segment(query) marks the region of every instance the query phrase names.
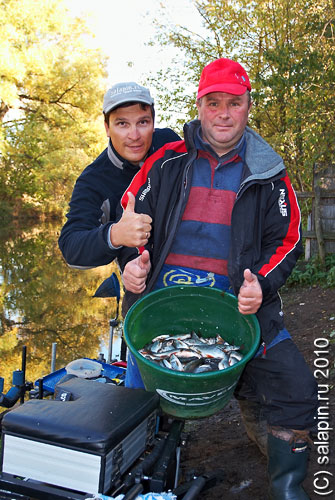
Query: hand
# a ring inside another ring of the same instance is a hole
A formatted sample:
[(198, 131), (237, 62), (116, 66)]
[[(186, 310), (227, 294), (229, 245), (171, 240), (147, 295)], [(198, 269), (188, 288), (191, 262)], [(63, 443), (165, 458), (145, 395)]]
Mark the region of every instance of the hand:
[(128, 192), (128, 203), (119, 222), (113, 225), (110, 234), (111, 242), (114, 247), (124, 246), (131, 247), (140, 247), (146, 245), (150, 236), (152, 219), (149, 215), (143, 214), (139, 214), (135, 212), (135, 196), (130, 192)]
[(138, 257), (131, 261), (127, 263), (124, 269), (122, 276), (122, 280), (125, 287), (128, 291), (138, 294), (143, 292), (146, 287), (146, 282), (147, 276), (151, 268), (150, 255), (148, 251), (144, 250), (142, 254)]
[(263, 298), (262, 290), (258, 280), (257, 276), (252, 273), (249, 269), (244, 269), (244, 280), (239, 292), (238, 297), (238, 308), (240, 313), (245, 315), (248, 314), (253, 314), (257, 312), (262, 302)]

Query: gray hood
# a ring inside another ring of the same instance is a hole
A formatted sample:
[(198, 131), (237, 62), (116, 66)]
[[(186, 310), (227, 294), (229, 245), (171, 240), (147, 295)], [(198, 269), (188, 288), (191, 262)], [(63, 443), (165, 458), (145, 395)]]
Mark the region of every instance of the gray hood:
[(247, 145), (245, 155), (245, 161), (250, 173), (244, 181), (250, 181), (254, 179), (269, 179), (279, 174), (285, 170), (285, 166), (282, 159), (262, 137), (249, 127), (246, 127), (246, 139)]

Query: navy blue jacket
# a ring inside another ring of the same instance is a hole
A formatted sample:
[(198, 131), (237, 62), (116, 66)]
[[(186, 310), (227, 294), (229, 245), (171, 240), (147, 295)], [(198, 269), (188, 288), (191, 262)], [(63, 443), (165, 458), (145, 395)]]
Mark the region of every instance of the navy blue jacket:
[[(123, 194), (134, 176), (141, 169), (118, 157), (109, 140), (109, 146), (100, 154), (96, 160), (85, 169), (76, 181), (69, 206), (70, 210), (67, 214), (67, 221), (63, 227), (59, 239), (59, 247), (67, 263), (74, 267), (82, 268), (95, 267), (108, 264), (116, 257), (117, 251), (110, 248), (107, 241), (109, 228), (115, 220), (116, 209)], [(179, 136), (169, 128), (155, 129), (151, 146), (148, 155), (152, 154), (167, 143), (180, 140)]]

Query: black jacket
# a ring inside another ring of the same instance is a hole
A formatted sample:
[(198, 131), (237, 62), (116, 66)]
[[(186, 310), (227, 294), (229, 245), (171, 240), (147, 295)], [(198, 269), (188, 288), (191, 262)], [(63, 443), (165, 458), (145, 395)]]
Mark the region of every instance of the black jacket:
[[(236, 296), (243, 281), (243, 271), (248, 268), (257, 275), (263, 291), (263, 302), (257, 314), (260, 323), (263, 340), (268, 344), (284, 326), (280, 297), (277, 291), (286, 281), (302, 251), (300, 211), (295, 194), (280, 156), (253, 130), (247, 127), (245, 161), (241, 183), (232, 212), (231, 227), (231, 245), (228, 263), (228, 274)], [(151, 254), (152, 269), (149, 275), (145, 294), (151, 291), (167, 256), (187, 202), (191, 185), (192, 167), (196, 154), (193, 138), (200, 122), (196, 120), (186, 125), (184, 129), (185, 140), (165, 146), (146, 161), (141, 170), (134, 178), (127, 191), (132, 191), (136, 198), (136, 212), (149, 214), (153, 220), (153, 231), (147, 248)], [(133, 249), (123, 248), (118, 258), (122, 269), (129, 260), (136, 256)], [(125, 299), (125, 310), (139, 297), (127, 292)], [(127, 200), (124, 196), (121, 201), (124, 208)]]

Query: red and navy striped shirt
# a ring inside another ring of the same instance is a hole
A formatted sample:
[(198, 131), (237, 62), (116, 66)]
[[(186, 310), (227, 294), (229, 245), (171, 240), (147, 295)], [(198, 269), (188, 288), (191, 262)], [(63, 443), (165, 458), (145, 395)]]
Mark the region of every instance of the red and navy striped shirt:
[[(186, 271), (199, 270), (219, 276), (228, 276), (227, 267), (230, 245), (230, 231), (232, 210), (240, 184), (242, 174), (246, 141), (243, 136), (234, 150), (221, 157), (216, 154), (209, 144), (205, 143), (198, 133), (195, 139), (198, 154), (193, 166), (192, 184), (189, 197), (181, 222), (170, 251), (157, 283), (163, 286), (164, 277), (173, 268)], [(204, 273), (194, 273), (199, 278)], [(206, 286), (217, 286), (215, 282)]]

